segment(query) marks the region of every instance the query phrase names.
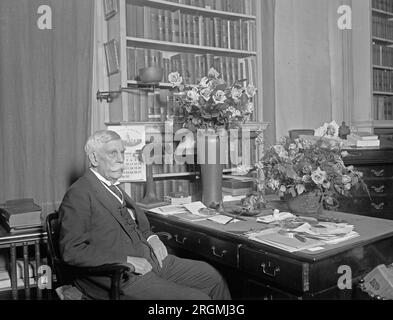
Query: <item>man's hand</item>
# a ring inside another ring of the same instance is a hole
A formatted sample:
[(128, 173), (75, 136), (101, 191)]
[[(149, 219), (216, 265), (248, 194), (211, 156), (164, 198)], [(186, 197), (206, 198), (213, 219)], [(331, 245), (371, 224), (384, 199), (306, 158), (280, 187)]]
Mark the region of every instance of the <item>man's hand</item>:
[(148, 241), (149, 243), (153, 249), (153, 251), (159, 263), (160, 267), (162, 267), (162, 262), (168, 254), (167, 250), (165, 246), (159, 238), (158, 236), (153, 236), (148, 239)]
[(134, 272), (138, 274), (144, 275), (152, 270), (152, 266), (151, 265), (145, 258), (137, 257), (132, 257), (128, 256), (127, 259), (127, 263), (132, 264), (134, 267)]

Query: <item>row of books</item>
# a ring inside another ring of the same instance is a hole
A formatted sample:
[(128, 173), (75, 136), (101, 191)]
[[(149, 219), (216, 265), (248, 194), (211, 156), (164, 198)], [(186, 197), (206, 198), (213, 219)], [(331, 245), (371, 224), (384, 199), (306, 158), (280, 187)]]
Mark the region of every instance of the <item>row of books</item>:
[(384, 11), (388, 12), (393, 13), (393, 2), (390, 0), (372, 0), (372, 8), (375, 9)]
[(170, 2), (181, 4), (188, 5), (205, 8), (215, 10), (231, 12), (245, 14), (255, 14), (256, 10), (256, 0), (167, 0)]
[(393, 120), (393, 97), (391, 96), (373, 96), (373, 100), (374, 120)]
[(387, 20), (386, 18), (377, 16), (373, 16), (372, 19), (372, 33), (373, 37), (383, 38), (384, 39), (393, 40), (393, 21)]
[[(128, 117), (127, 121), (132, 122), (163, 122), (170, 119), (178, 120), (180, 121), (182, 117), (181, 109), (179, 107), (176, 98), (177, 93), (175, 93), (168, 89), (155, 89), (154, 91), (135, 89), (128, 89)], [(254, 121), (255, 115), (252, 114), (251, 121)]]
[(376, 65), (380, 66), (393, 67), (393, 48), (384, 46), (382, 45), (373, 44), (372, 48), (373, 54), (372, 53), (373, 60), (373, 64)]
[(246, 79), (247, 83), (257, 84), (256, 74), (257, 66), (256, 61), (256, 57), (238, 58), (208, 54), (177, 53), (170, 56), (165, 57), (162, 51), (157, 50), (132, 47), (127, 47), (127, 80), (139, 80), (139, 69), (152, 66), (163, 68), (164, 72), (162, 82), (168, 82), (168, 74), (175, 71), (180, 73), (185, 84), (195, 84), (199, 82), (201, 78), (207, 75), (209, 69), (213, 67), (222, 74), (222, 78), (229, 84), (231, 84), (238, 80)]
[(126, 32), (127, 36), (164, 41), (211, 47), (250, 51), (256, 51), (255, 39), (256, 31), (256, 24), (255, 20), (246, 20), (242, 19), (234, 20), (224, 19), (216, 17), (208, 17), (183, 13), (179, 10), (175, 11), (164, 10), (145, 6), (139, 6), (131, 4), (127, 4), (127, 13)]
[(357, 147), (379, 147), (380, 145), (380, 141), (378, 137), (378, 136), (368, 132), (356, 132), (352, 133), (347, 136), (347, 140), (352, 144)]
[(5, 228), (7, 232), (13, 233), (22, 232), (28, 230), (37, 229), (41, 229), (41, 207), (35, 203), (32, 198), (24, 198), (22, 199), (9, 200), (0, 206), (0, 221), (1, 225)]
[(393, 71), (388, 70), (384, 70), (374, 69), (373, 72), (373, 88), (375, 91), (388, 92), (393, 92)]

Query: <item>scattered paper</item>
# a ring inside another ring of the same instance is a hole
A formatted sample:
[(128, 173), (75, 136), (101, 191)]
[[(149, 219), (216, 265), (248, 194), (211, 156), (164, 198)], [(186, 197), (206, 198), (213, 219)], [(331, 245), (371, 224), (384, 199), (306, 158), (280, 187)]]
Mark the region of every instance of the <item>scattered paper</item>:
[(184, 207), (192, 213), (192, 214), (202, 216), (206, 216), (203, 214), (201, 214), (199, 210), (206, 207), (201, 201), (198, 201), (187, 204), (183, 204)]
[(235, 218), (224, 215), (214, 215), (216, 216), (209, 217), (208, 220), (221, 224), (233, 223), (236, 222), (241, 221)]
[(168, 216), (169, 215), (173, 215), (187, 212), (187, 210), (182, 206), (184, 205), (166, 205), (168, 206), (163, 206), (150, 209), (149, 208), (149, 212), (151, 212), (159, 214)]
[(271, 215), (270, 215), (259, 217), (257, 219), (258, 222), (267, 223), (269, 223), (277, 221), (281, 221), (286, 219), (295, 217), (294, 215), (288, 212), (277, 212), (279, 213), (274, 213)]
[(317, 247), (308, 248), (307, 250), (312, 252), (319, 251), (324, 249), (324, 247), (317, 246)]

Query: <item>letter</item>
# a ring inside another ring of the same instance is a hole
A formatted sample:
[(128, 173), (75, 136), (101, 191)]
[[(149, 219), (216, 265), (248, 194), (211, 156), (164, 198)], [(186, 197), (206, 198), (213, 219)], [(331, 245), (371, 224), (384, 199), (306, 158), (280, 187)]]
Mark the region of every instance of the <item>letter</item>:
[(230, 139), (229, 143), (230, 145), (230, 163), (236, 165), (240, 165), (242, 161), (242, 156), (239, 156), (239, 133), (238, 129), (230, 129), (230, 135), (229, 133)]
[(342, 5), (338, 8), (337, 13), (341, 15), (338, 20), (337, 23), (339, 29), (342, 30), (351, 30), (352, 28), (352, 10), (350, 6), (346, 5)]
[[(174, 141), (180, 141), (179, 145), (178, 145), (174, 154), (175, 163), (178, 164), (183, 164), (185, 163), (190, 164), (194, 164), (194, 146), (195, 144), (193, 132), (185, 128), (182, 129), (178, 129), (176, 133), (175, 132)], [(185, 154), (185, 156), (182, 155)]]
[(242, 158), (241, 156), (243, 166), (250, 167), (251, 165), (250, 157), (251, 151), (251, 144), (250, 133), (250, 129), (246, 127), (247, 128), (242, 128), (242, 139), (241, 137), (242, 145)]
[(173, 123), (166, 120), (165, 125), (164, 144), (164, 163), (167, 164), (173, 164), (174, 155), (173, 142)]
[[(151, 143), (147, 144), (146, 145), (143, 149), (142, 156), (143, 162), (147, 164), (154, 164), (152, 163), (158, 164), (162, 164), (162, 139), (161, 135), (156, 135), (158, 136), (154, 136), (154, 140), (150, 139)], [(153, 150), (153, 154), (152, 156), (152, 152)]]
[(182, 311), (182, 307), (175, 307), (176, 311), (176, 317), (179, 317)]
[(150, 315), (154, 315), (155, 314), (154, 309), (154, 307), (149, 307), (148, 314)]
[(38, 269), (38, 282), (37, 284), (39, 289), (43, 290), (44, 289), (52, 289), (52, 274), (51, 267), (47, 265), (41, 265)]
[(341, 290), (348, 289), (352, 289), (352, 272), (350, 267), (346, 265), (340, 265), (337, 272), (339, 274), (343, 274), (343, 275), (339, 277), (337, 284), (338, 288)]
[(50, 6), (46, 5), (40, 5), (38, 8), (37, 13), (42, 15), (38, 18), (37, 23), (38, 28), (42, 30), (47, 29), (52, 29), (52, 11)]

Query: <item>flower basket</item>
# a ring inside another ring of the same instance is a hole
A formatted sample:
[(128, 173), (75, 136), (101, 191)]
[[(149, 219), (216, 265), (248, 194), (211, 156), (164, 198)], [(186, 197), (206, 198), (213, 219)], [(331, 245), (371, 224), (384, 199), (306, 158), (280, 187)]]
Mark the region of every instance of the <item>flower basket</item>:
[(286, 202), (290, 211), (295, 214), (317, 215), (322, 213), (323, 209), (323, 202), (322, 193), (318, 190), (307, 192), (301, 194), (294, 197), (289, 194), (285, 194), (284, 199)]

